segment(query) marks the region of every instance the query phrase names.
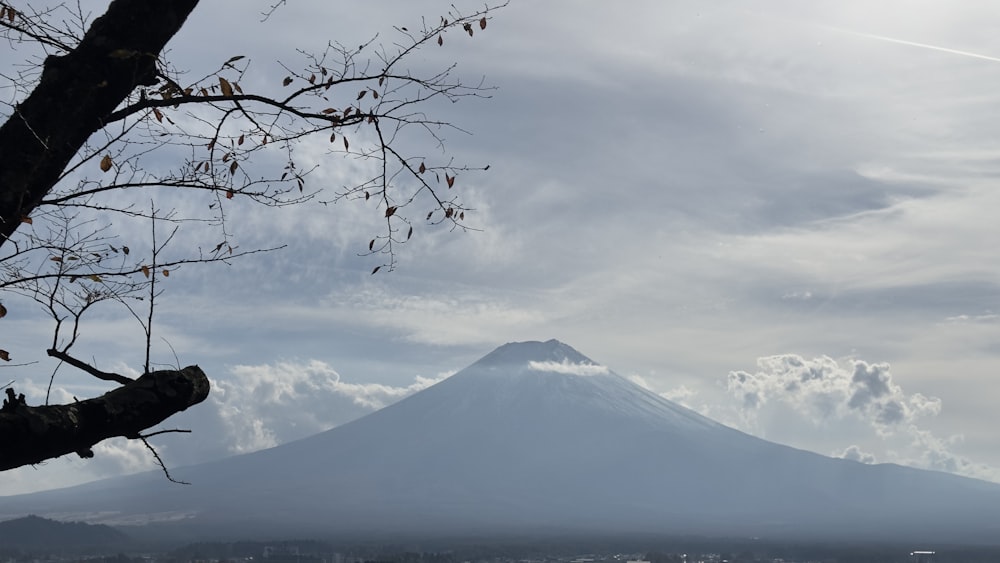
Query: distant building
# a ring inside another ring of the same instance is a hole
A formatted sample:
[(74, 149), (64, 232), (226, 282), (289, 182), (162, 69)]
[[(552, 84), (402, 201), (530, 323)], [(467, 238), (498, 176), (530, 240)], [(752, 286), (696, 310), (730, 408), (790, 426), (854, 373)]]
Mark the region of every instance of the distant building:
[(916, 563), (931, 563), (934, 561), (935, 551), (914, 551), (910, 553), (910, 558), (911, 562)]

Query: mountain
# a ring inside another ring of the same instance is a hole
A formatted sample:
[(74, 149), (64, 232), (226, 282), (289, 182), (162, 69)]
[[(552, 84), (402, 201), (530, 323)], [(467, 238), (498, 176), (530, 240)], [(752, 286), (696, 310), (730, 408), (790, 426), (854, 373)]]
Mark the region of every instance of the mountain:
[(72, 488), (0, 499), (0, 513), (56, 513), (116, 523), (174, 520), (202, 531), (254, 534), (305, 533), (348, 535), (408, 534), (430, 536), (602, 533), (607, 534), (683, 534), (840, 539), (910, 539), (992, 543), (1000, 534), (1000, 485), (951, 475), (892, 465), (868, 465), (828, 457), (764, 441), (718, 423), (637, 386), (557, 340), (506, 344), (444, 381), (388, 407), (341, 427), (275, 448), (173, 471), (175, 477), (194, 483), (187, 487), (170, 484), (158, 472), (96, 482)]
[(0, 522), (0, 546), (7, 548), (14, 548), (57, 552), (62, 550), (86, 547), (103, 547), (120, 546), (129, 542), (129, 537), (120, 531), (106, 525), (95, 525), (78, 522), (60, 522), (31, 515), (21, 518)]

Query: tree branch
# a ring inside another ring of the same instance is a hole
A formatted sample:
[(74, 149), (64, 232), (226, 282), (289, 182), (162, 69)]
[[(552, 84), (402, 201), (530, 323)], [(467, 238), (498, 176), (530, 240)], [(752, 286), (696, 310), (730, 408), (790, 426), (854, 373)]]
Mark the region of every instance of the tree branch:
[(8, 401), (0, 411), (0, 471), (33, 464), (75, 452), (84, 457), (93, 457), (91, 447), (103, 440), (120, 436), (135, 439), (140, 437), (142, 431), (158, 424), (170, 416), (201, 402), (208, 396), (210, 385), (208, 378), (198, 366), (191, 366), (178, 370), (163, 370), (145, 374), (134, 381), (98, 397), (66, 405), (28, 407), (19, 401)]
[(180, 28), (199, 0), (113, 0), (105, 14), (95, 21), (77, 47), (64, 56), (48, 56), (38, 85), (24, 101), (15, 107), (14, 113), (0, 128), (0, 153), (7, 164), (0, 168), (0, 245), (1, 247), (59, 179), (62, 171), (91, 135), (104, 126), (106, 117), (139, 85), (155, 80), (155, 60), (167, 42)]
[(104, 372), (62, 351), (55, 349), (47, 349), (47, 355), (57, 359), (81, 370), (99, 379), (116, 382), (121, 384), (126, 385), (134, 381), (133, 379), (113, 372)]

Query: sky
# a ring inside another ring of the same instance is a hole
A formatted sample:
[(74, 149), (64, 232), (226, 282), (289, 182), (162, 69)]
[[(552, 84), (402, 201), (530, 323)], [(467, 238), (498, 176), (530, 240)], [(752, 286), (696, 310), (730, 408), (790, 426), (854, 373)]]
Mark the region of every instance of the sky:
[[(172, 273), (156, 306), (157, 362), (201, 365), (214, 383), (211, 398), (163, 425), (194, 430), (153, 440), (167, 465), (180, 466), (275, 445), (339, 425), (434, 384), (506, 342), (556, 338), (640, 385), (736, 428), (780, 443), (868, 463), (898, 463), (1000, 481), (996, 367), (1000, 364), (1000, 265), (994, 241), (1000, 239), (1000, 142), (1000, 44), (995, 11), (988, 2), (831, 1), (605, 2), (511, 0), (473, 39), (452, 31), (441, 46), (414, 55), (415, 70), (456, 63), (456, 75), (496, 86), (490, 97), (428, 107), (463, 130), (445, 133), (447, 155), (489, 171), (462, 173), (457, 182), (473, 231), (454, 231), (416, 221), (413, 239), (399, 250), (396, 270), (370, 275), (382, 258), (363, 255), (379, 224), (378, 214), (355, 201), (264, 209), (234, 202), (228, 223), (242, 248), (288, 245), (279, 251)], [(268, 2), (203, 2), (167, 48), (173, 65), (199, 77), (232, 56), (245, 55), (251, 64), (244, 86), (272, 89), (290, 66), (334, 40), (347, 45), (393, 40), (393, 26), (414, 26), (447, 13), (450, 3), (433, 0), (338, 3), (291, 1), (262, 22)], [(91, 461), (67, 457), (4, 473), (0, 494), (16, 494), (152, 468), (156, 463), (140, 443), (113, 440), (99, 445)], [(54, 366), (43, 357), (53, 327), (35, 305), (5, 294), (4, 347), (18, 360), (39, 362), (0, 373), (34, 404), (42, 400)], [(136, 375), (145, 351), (135, 321), (110, 313), (91, 317), (77, 351), (105, 368)], [(323, 141), (300, 147), (301, 161), (317, 166), (310, 183), (341, 187), (360, 174), (359, 165), (329, 158)], [(55, 401), (99, 394), (109, 386), (63, 367), (52, 382)], [(4, 117), (18, 95), (2, 88)], [(414, 150), (440, 158), (441, 150), (429, 143)], [(456, 2), (460, 12), (475, 11), (481, 3)], [(96, 16), (105, 5), (84, 1)], [(180, 210), (196, 203), (176, 198)]]

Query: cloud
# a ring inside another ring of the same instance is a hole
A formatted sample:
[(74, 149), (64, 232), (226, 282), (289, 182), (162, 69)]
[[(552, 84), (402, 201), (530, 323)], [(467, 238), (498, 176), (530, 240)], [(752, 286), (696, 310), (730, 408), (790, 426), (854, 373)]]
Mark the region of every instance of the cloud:
[[(775, 434), (795, 437), (803, 443), (835, 442), (856, 439), (884, 451), (883, 460), (990, 480), (1000, 480), (1000, 471), (985, 464), (975, 462), (953, 451), (962, 440), (960, 434), (943, 439), (917, 424), (940, 414), (942, 406), (941, 399), (917, 393), (908, 393), (894, 380), (888, 363), (870, 363), (856, 359), (839, 362), (825, 355), (808, 360), (793, 353), (759, 358), (757, 372), (735, 371), (728, 375), (727, 390), (737, 402), (742, 426), (749, 431), (762, 435)], [(855, 443), (837, 450), (831, 455), (865, 463), (876, 463), (876, 454)], [(786, 431), (789, 427), (797, 429), (795, 434)]]
[(851, 360), (846, 367), (826, 356), (807, 360), (798, 355), (786, 354), (758, 359), (758, 372), (733, 371), (729, 375), (727, 385), (728, 391), (741, 400), (745, 419), (750, 422), (757, 417), (757, 411), (770, 402), (780, 402), (798, 412), (816, 425), (821, 425), (832, 419), (855, 417), (867, 422), (880, 434), (890, 434), (901, 424), (912, 423), (921, 417), (938, 415), (941, 407), (940, 399), (925, 396), (919, 393), (907, 394), (893, 381), (888, 364), (882, 363), (870, 364), (861, 360)]
[(860, 447), (856, 445), (851, 445), (841, 452), (831, 454), (832, 456), (867, 464), (873, 464), (877, 462), (876, 458), (873, 454), (862, 451)]
[(901, 460), (905, 463), (934, 470), (954, 473), (987, 480), (1000, 481), (1000, 471), (986, 464), (976, 462), (964, 456), (956, 454), (950, 450), (963, 441), (962, 435), (955, 435), (945, 439), (934, 436), (931, 432), (913, 427), (909, 432), (913, 439), (912, 447), (918, 452), (916, 457)]
[(609, 373), (608, 367), (602, 365), (582, 363), (572, 363), (565, 359), (561, 362), (549, 361), (540, 362), (538, 361), (530, 361), (528, 365), (530, 370), (546, 372), (551, 372), (570, 375), (585, 376), (604, 375)]
[(442, 380), (451, 373), (432, 377), (416, 376), (410, 385), (398, 386), (375, 383), (355, 383), (346, 381), (326, 362), (312, 360), (305, 362), (278, 362), (273, 364), (233, 366), (227, 378), (212, 382), (214, 389), (209, 401), (216, 411), (221, 428), (220, 445), (232, 453), (242, 453), (273, 446), (329, 429), (384, 407)]

